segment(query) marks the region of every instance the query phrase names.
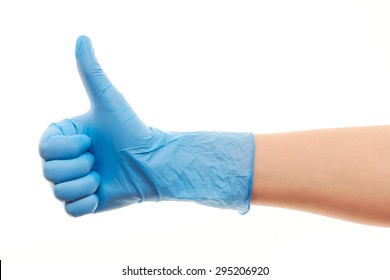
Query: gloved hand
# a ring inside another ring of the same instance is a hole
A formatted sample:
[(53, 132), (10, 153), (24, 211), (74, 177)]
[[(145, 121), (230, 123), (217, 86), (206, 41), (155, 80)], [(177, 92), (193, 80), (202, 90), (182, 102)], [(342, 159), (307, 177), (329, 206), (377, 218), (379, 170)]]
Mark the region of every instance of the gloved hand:
[(154, 128), (147, 127), (135, 113), (122, 95), (111, 83), (104, 73), (96, 59), (89, 38), (82, 36), (77, 39), (76, 54), (78, 70), (89, 97), (91, 108), (86, 114), (51, 124), (43, 134), (40, 143), (39, 150), (43, 161), (43, 174), (52, 184), (55, 196), (60, 200), (65, 202), (65, 209), (71, 216), (80, 216), (85, 214), (109, 210), (144, 201), (179, 200), (192, 201), (214, 207), (235, 209), (243, 214), (249, 210), (252, 180), (254, 150), (253, 135), (249, 133), (199, 132), (182, 133), (176, 132), (166, 133)]

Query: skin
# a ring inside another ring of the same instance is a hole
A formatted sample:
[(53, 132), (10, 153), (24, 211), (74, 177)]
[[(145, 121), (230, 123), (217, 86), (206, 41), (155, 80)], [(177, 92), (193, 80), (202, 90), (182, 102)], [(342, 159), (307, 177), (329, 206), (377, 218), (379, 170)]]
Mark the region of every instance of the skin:
[(290, 208), (329, 216), (354, 222), (390, 227), (390, 126), (375, 126), (373, 127), (364, 127), (329, 129), (275, 134), (263, 134), (255, 135), (255, 158), (253, 184), (251, 204), (265, 205)]

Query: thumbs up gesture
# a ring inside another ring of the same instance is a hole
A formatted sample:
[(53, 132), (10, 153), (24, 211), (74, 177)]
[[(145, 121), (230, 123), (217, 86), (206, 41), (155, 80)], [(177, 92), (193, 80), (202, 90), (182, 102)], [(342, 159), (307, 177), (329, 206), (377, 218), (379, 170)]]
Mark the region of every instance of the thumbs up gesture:
[(192, 201), (214, 207), (235, 209), (244, 214), (249, 210), (249, 203), (251, 192), (254, 149), (252, 133), (206, 132), (168, 133), (146, 126), (139, 118), (121, 93), (113, 86), (96, 59), (90, 39), (84, 36), (79, 36), (76, 46), (76, 55), (78, 70), (89, 98), (91, 106), (89, 111), (83, 115), (67, 119), (51, 124), (43, 134), (39, 146), (39, 151), (43, 160), (43, 174), (52, 184), (55, 197), (64, 202), (66, 212), (72, 216), (79, 216), (113, 209), (144, 201), (178, 200)]

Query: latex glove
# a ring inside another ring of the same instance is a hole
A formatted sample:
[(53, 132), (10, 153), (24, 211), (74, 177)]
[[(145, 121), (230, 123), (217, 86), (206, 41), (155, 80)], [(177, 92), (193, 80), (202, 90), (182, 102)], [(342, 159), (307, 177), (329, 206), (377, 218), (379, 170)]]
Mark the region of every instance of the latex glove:
[(86, 114), (51, 124), (43, 134), (40, 143), (40, 155), (44, 159), (43, 172), (45, 178), (52, 182), (54, 194), (60, 200), (65, 202), (65, 209), (71, 216), (76, 216), (113, 209), (144, 201), (179, 200), (192, 201), (214, 207), (235, 209), (244, 214), (249, 210), (252, 180), (254, 150), (253, 135), (249, 133), (203, 132), (180, 133), (176, 132), (166, 133), (154, 128), (147, 127), (138, 117), (121, 94), (111, 83), (104, 73), (96, 59), (89, 38), (82, 36), (77, 39), (76, 54), (78, 70), (89, 97), (91, 108)]

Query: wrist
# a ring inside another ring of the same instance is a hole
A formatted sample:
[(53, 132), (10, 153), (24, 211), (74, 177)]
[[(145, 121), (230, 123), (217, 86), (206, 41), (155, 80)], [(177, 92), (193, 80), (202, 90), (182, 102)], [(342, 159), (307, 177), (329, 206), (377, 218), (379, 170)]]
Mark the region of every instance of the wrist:
[(243, 214), (249, 210), (252, 187), (253, 164), (254, 158), (254, 145), (253, 134), (249, 133), (214, 132), (171, 132), (164, 135), (164, 143), (159, 150), (155, 150), (154, 158), (157, 160), (152, 172), (156, 178), (156, 187), (160, 200), (170, 200), (191, 201), (213, 207), (234, 209)]

